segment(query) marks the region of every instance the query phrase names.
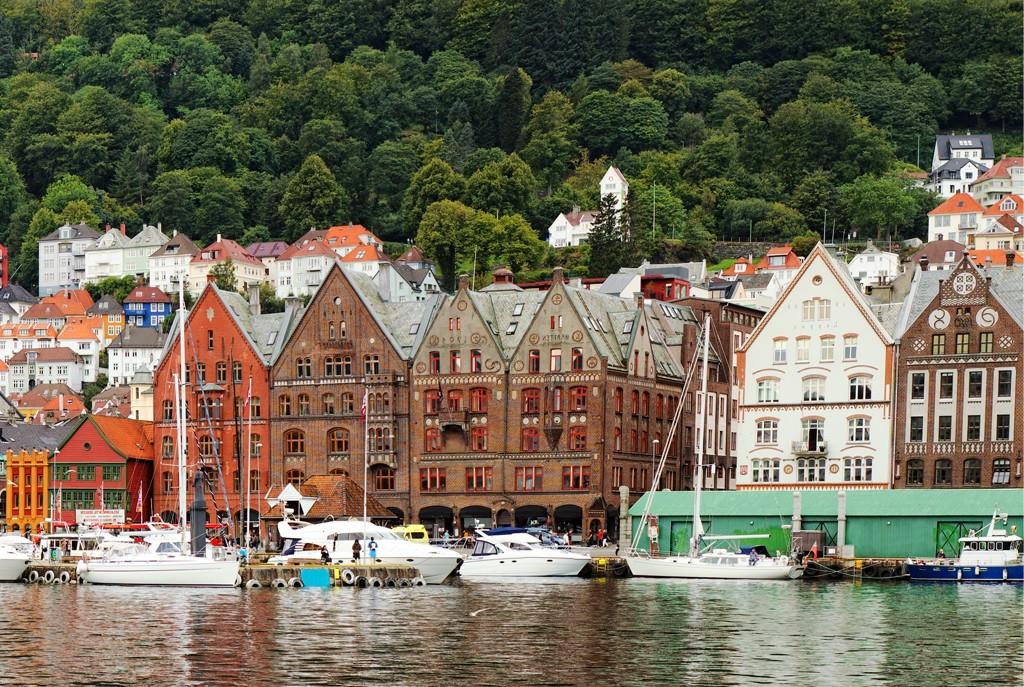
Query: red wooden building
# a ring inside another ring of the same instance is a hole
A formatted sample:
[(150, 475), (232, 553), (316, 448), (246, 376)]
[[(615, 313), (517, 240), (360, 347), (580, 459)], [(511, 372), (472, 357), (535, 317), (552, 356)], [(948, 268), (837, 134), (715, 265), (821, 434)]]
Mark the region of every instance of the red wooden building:
[(55, 458), (55, 478), (51, 483), (51, 496), (54, 500), (54, 519), (71, 523), (76, 522), (76, 510), (109, 509), (124, 509), (126, 521), (141, 522), (151, 517), (153, 461), (153, 423), (125, 418), (98, 416), (81, 416), (71, 433), (60, 446)]

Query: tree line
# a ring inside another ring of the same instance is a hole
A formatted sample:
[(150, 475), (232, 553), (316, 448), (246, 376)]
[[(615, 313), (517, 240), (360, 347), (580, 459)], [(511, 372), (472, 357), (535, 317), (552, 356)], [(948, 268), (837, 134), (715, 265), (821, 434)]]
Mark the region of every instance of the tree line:
[[(997, 153), (1018, 150), (1021, 118), (1020, 0), (632, 0), (233, 0), (95, 0), (42, 2), (0, 0), (0, 239), (13, 251), (15, 280), (35, 285), (37, 241), (63, 222), (161, 224), (205, 243), (218, 233), (245, 242), (275, 238), (292, 241), (313, 226), (362, 222), (389, 241), (421, 243), (449, 283), (471, 260), (482, 266), (501, 262), (526, 275), (561, 263), (582, 274), (590, 269), (590, 250), (554, 252), (542, 244), (551, 220), (575, 206), (599, 210), (598, 182), (608, 164), (616, 164), (630, 180), (629, 234), (644, 240), (616, 253), (614, 262), (701, 256), (716, 238), (784, 240), (816, 231), (857, 227), (865, 234), (920, 235), (934, 198), (909, 183), (907, 171), (929, 164), (935, 132), (972, 127), (996, 133)], [(616, 268), (602, 255), (594, 272)]]

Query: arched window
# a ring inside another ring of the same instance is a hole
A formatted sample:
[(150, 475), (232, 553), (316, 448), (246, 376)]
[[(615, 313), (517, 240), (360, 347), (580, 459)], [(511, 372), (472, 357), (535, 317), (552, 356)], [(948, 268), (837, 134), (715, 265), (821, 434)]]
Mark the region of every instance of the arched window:
[(336, 328), (334, 322), (329, 322), (328, 329), (328, 340), (335, 340), (336, 336)]
[(849, 383), (849, 396), (850, 400), (869, 400), (872, 398), (871, 385), (871, 377), (867, 376), (859, 375), (850, 378)]
[(310, 397), (306, 394), (299, 394), (297, 398), (298, 414), (300, 416), (306, 416), (310, 415), (311, 407)]
[(620, 415), (623, 411), (623, 391), (621, 387), (617, 387), (614, 391), (614, 412)]
[(341, 413), (344, 415), (349, 415), (354, 413), (354, 396), (350, 393), (343, 393), (341, 396)]
[(205, 460), (212, 460), (214, 457), (214, 441), (212, 437), (208, 435), (201, 435), (197, 441), (198, 451), (200, 459)]
[(907, 461), (906, 470), (906, 481), (908, 486), (921, 486), (924, 482), (924, 462), (920, 459), (912, 459)]
[(285, 432), (285, 454), (305, 454), (305, 439), (304, 434), (301, 430), (293, 429)]
[(442, 450), (442, 444), (441, 433), (438, 428), (429, 428), (425, 430), (424, 441), (424, 450), (427, 452), (436, 452)]
[(981, 481), (981, 459), (966, 459), (964, 462), (963, 483), (966, 485), (980, 485)]
[(390, 394), (386, 392), (382, 394), (382, 413), (390, 413)]
[(937, 486), (948, 486), (952, 484), (952, 461), (948, 459), (940, 459), (935, 462), (934, 484)]
[(332, 454), (345, 454), (350, 452), (350, 436), (348, 430), (339, 428), (328, 431), (328, 452)]
[(572, 450), (583, 451), (587, 449), (586, 432), (586, 426), (577, 426), (571, 428), (569, 434), (569, 449)]
[(538, 429), (534, 428), (525, 428), (522, 430), (521, 443), (522, 441), (521, 449), (525, 452), (534, 452), (539, 451), (540, 445), (540, 434)]
[(536, 414), (540, 412), (540, 389), (529, 388), (531, 389), (524, 389), (522, 393), (522, 414)]
[(650, 405), (650, 396), (649, 392), (642, 392), (641, 401), (641, 415), (644, 417), (649, 417)]
[(664, 413), (664, 396), (661, 394), (657, 394), (656, 398), (655, 409), (655, 415), (659, 418), (663, 417)]
[(615, 451), (622, 451), (622, 430), (616, 426), (613, 431), (613, 446)]
[(335, 396), (329, 393), (322, 396), (322, 406), (324, 415), (335, 415), (337, 410)]
[(640, 410), (639, 405), (639, 393), (636, 389), (631, 392), (631, 413), (634, 415), (638, 415)]
[(290, 396), (286, 395), (282, 395), (279, 399), (279, 415), (286, 417), (291, 415), (291, 401)]
[(572, 411), (585, 411), (587, 403), (587, 387), (583, 386), (577, 386), (570, 389), (570, 407)]
[(485, 388), (473, 388), (470, 392), (470, 411), (476, 413), (483, 413), (487, 412), (487, 404), (488, 390)]
[(286, 481), (291, 484), (298, 486), (302, 483), (304, 479), (304, 475), (303, 471), (296, 469), (291, 469), (286, 472)]
[(395, 470), (389, 466), (377, 465), (372, 468), (373, 486), (376, 491), (393, 491), (395, 488)]

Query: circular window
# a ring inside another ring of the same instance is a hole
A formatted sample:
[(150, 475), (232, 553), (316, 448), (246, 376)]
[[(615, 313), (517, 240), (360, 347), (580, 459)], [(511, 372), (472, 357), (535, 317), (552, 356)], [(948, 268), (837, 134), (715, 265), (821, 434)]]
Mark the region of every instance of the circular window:
[(334, 304), (336, 305), (340, 305), (342, 300), (339, 296), (334, 298)]
[(84, 450), (89, 451), (87, 450), (91, 450), (91, 445), (89, 442), (85, 442), (83, 445)]
[(812, 282), (815, 285), (821, 285), (821, 284), (823, 280), (821, 276), (817, 276), (813, 277)]

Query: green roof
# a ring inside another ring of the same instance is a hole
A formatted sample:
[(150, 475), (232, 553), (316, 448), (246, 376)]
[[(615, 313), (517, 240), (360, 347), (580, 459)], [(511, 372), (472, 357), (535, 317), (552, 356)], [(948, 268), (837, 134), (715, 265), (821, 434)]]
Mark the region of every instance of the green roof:
[[(846, 490), (846, 511), (848, 516), (911, 516), (915, 515), (988, 516), (996, 509), (1014, 516), (1024, 516), (1024, 489), (904, 489), (900, 490)], [(765, 491), (703, 491), (701, 514), (705, 516), (792, 516), (793, 491), (785, 490)], [(693, 491), (661, 491), (655, 493), (651, 515), (687, 517), (692, 514)], [(837, 516), (837, 490), (811, 490), (800, 492), (802, 516)], [(630, 515), (641, 516), (649, 495), (643, 494), (629, 510)]]

